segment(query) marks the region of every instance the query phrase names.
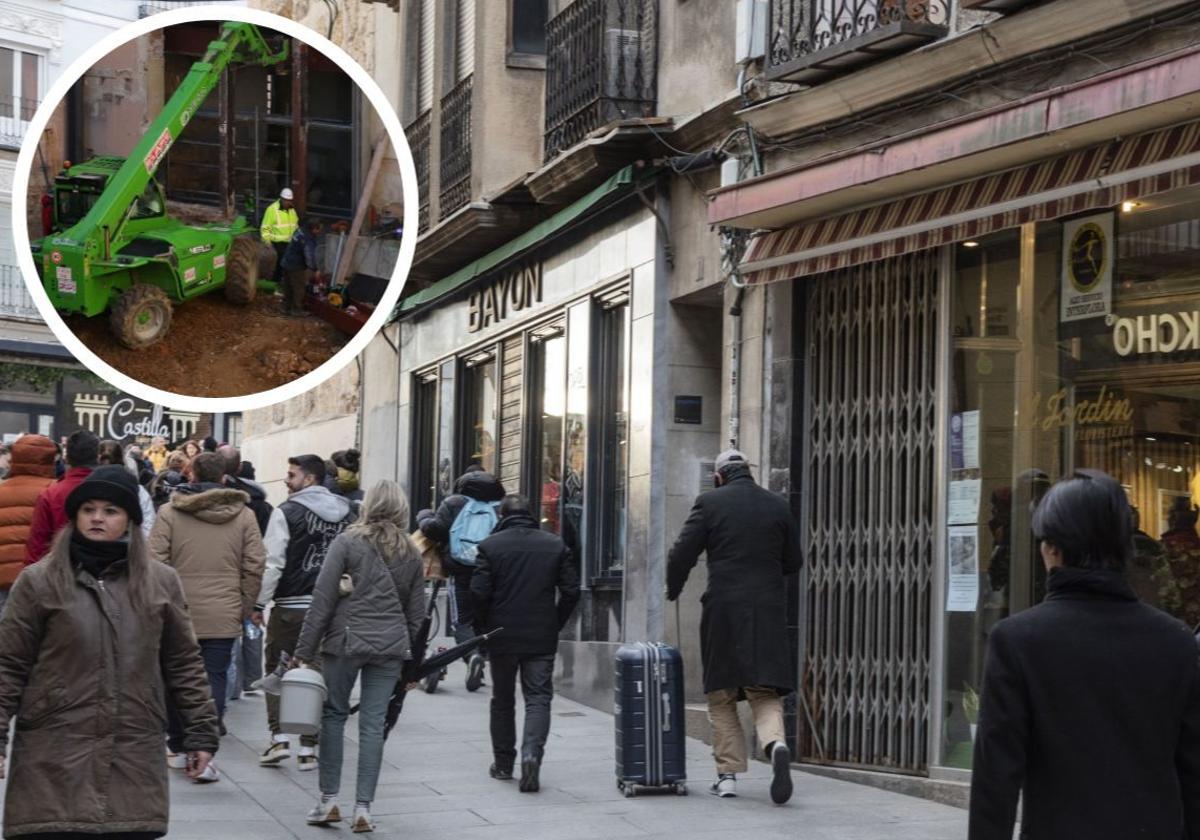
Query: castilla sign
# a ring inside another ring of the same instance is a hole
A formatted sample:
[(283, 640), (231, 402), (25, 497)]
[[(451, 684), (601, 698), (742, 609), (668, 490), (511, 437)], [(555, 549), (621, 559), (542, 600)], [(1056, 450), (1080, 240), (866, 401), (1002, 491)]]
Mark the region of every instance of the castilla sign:
[(130, 398), (124, 398), (113, 404), (108, 412), (106, 423), (109, 438), (116, 440), (139, 436), (150, 437), (160, 436), (171, 440), (171, 428), (163, 422), (164, 408), (159, 405), (154, 405), (149, 416), (144, 417), (136, 423), (130, 422), (128, 418), (135, 414), (135, 401)]
[(487, 285), (472, 292), (469, 297), (468, 322), (468, 332), (475, 332), (502, 321), (511, 314), (524, 310), (542, 302), (542, 267), (539, 263), (519, 267), (500, 276)]
[(1155, 313), (1129, 317), (1107, 316), (1106, 324), (1112, 328), (1113, 348), (1119, 356), (1200, 351), (1200, 310), (1169, 313)]

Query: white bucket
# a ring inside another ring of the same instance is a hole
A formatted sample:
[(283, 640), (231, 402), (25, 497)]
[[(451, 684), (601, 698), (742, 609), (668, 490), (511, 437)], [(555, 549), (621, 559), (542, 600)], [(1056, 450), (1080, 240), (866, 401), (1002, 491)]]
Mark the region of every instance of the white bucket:
[(313, 735), (318, 733), (320, 728), (323, 708), (327, 692), (322, 676), (318, 671), (305, 667), (299, 667), (288, 671), (282, 678), (281, 683), (279, 710), (279, 724), (281, 733), (304, 735)]

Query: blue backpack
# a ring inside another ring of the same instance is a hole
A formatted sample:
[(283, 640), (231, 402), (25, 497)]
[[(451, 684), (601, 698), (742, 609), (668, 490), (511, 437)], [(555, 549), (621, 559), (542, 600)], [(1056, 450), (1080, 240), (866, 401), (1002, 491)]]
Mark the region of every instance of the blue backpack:
[(450, 529), (450, 555), (458, 563), (469, 566), (476, 566), (477, 559), (478, 544), (490, 536), (498, 521), (498, 502), (487, 502), (469, 498), (457, 515)]

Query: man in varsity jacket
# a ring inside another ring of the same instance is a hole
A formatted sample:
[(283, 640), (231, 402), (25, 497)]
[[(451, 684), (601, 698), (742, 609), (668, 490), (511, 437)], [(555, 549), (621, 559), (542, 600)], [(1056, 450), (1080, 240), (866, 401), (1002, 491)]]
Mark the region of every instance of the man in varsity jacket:
[[(282, 653), (293, 654), (312, 598), (312, 593), (329, 545), (355, 517), (348, 499), (330, 492), (324, 485), (326, 469), (323, 458), (309, 453), (289, 458), (286, 482), (290, 497), (271, 513), (264, 539), (267, 555), (267, 564), (253, 620), (261, 625), (263, 609), (273, 603), (266, 633), (266, 673), (276, 670)], [(272, 742), (260, 757), (260, 765), (276, 766), (291, 756), (288, 736), (280, 732), (278, 696), (268, 693), (266, 699)], [(302, 737), (297, 759), (298, 770), (312, 770), (317, 768), (316, 735)], [(319, 669), (318, 660), (306, 664)]]

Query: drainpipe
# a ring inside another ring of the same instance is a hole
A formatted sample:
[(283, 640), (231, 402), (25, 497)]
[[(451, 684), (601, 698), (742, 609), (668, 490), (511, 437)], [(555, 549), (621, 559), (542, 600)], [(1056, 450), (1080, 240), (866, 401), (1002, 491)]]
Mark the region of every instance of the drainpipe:
[(732, 338), (730, 358), (730, 404), (729, 427), (729, 447), (734, 449), (738, 447), (740, 428), (740, 377), (742, 332), (743, 326), (741, 306), (745, 291), (744, 284), (740, 284), (735, 270), (730, 276), (730, 284), (737, 288), (737, 294), (729, 313), (732, 318)]

